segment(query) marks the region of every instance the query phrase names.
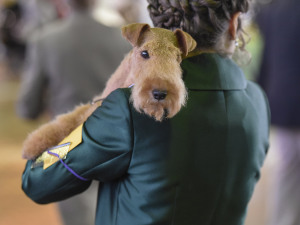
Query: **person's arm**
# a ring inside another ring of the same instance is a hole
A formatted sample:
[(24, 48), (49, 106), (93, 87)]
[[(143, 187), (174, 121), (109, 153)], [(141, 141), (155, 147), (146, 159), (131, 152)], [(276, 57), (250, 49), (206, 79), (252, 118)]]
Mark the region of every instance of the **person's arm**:
[(108, 182), (120, 178), (126, 173), (130, 163), (132, 147), (133, 143), (131, 118), (128, 99), (122, 89), (118, 89), (108, 96), (101, 106), (92, 114), (84, 124), (82, 129), (82, 142), (68, 153), (64, 162), (71, 169), (82, 178), (89, 180), (87, 181), (81, 180), (71, 172), (59, 161), (44, 170), (42, 166), (31, 168), (33, 161), (28, 161), (22, 179), (23, 182), (22, 187), (25, 193), (33, 200), (38, 203), (48, 203), (65, 199), (81, 192), (88, 188), (92, 179), (104, 182)]
[(47, 86), (47, 80), (46, 75), (43, 70), (43, 58), (40, 40), (35, 39), (31, 41), (28, 45), (26, 57), (26, 61), (24, 73), (22, 75), (21, 88), (17, 105), (17, 114), (21, 117), (25, 119), (35, 119), (40, 115), (44, 108), (44, 97)]

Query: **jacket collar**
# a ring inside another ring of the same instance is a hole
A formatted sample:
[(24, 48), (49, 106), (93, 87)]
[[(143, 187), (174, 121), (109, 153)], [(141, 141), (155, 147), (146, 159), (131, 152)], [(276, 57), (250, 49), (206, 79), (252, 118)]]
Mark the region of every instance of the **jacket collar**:
[(181, 65), (183, 70), (183, 77), (185, 84), (188, 89), (205, 90), (241, 90), (246, 88), (247, 82), (242, 71), (231, 59), (222, 57), (217, 54), (206, 54), (206, 53), (187, 59), (183, 60)]

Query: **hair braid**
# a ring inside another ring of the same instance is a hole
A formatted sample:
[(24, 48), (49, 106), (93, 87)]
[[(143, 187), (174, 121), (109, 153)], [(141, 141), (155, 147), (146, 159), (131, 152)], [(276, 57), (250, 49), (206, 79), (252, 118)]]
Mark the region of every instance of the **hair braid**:
[[(237, 12), (247, 12), (249, 7), (249, 0), (147, 0), (149, 4), (148, 9), (151, 18), (155, 26), (158, 27), (165, 28), (173, 30), (179, 28), (189, 33), (198, 43), (198, 48), (210, 48), (215, 46), (220, 37), (228, 27), (232, 15)], [(241, 30), (241, 21), (239, 20), (238, 30)]]

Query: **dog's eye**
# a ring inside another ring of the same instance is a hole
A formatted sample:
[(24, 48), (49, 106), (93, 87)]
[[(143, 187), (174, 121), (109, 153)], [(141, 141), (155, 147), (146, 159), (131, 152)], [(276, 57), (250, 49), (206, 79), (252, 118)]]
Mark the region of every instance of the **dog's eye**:
[(150, 57), (148, 51), (144, 50), (146, 51), (142, 51), (141, 54), (141, 56), (145, 59), (149, 59)]

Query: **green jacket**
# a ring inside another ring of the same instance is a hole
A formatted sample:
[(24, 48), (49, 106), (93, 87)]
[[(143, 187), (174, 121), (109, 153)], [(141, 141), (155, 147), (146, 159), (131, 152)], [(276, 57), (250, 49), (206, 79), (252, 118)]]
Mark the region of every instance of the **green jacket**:
[[(96, 223), (98, 225), (239, 225), (243, 224), (249, 201), (256, 183), (260, 176), (260, 170), (268, 150), (269, 122), (269, 111), (266, 99), (260, 88), (255, 84), (245, 80), (243, 73), (230, 59), (226, 59), (214, 54), (205, 54), (183, 61), (184, 80), (189, 91), (188, 103), (174, 118), (158, 122), (144, 114), (135, 111), (129, 100), (130, 89), (118, 89), (112, 93), (83, 125), (83, 142), (69, 153), (64, 162), (78, 174), (85, 178), (102, 181), (99, 190)], [(23, 189), (28, 196), (35, 201), (42, 204), (61, 200), (86, 190), (90, 186), (90, 181), (83, 181), (77, 178), (58, 161), (44, 171), (42, 167), (31, 168), (32, 161), (28, 161), (23, 176)]]

